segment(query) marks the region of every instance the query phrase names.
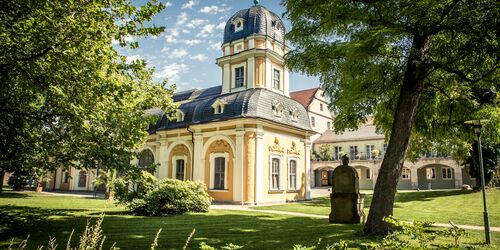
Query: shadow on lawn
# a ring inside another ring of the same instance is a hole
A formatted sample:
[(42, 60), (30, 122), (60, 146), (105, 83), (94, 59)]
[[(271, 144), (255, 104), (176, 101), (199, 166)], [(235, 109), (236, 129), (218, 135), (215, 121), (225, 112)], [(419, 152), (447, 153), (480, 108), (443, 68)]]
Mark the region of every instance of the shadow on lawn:
[[(103, 223), (103, 231), (106, 236), (105, 248), (109, 248), (114, 242), (122, 249), (144, 249), (150, 246), (160, 228), (163, 228), (158, 242), (160, 249), (182, 248), (193, 229), (197, 230), (190, 243), (190, 248), (198, 248), (201, 242), (205, 242), (210, 245), (219, 248), (229, 243), (245, 246), (245, 249), (291, 249), (295, 243), (310, 246), (318, 244), (318, 239), (322, 238), (321, 245), (325, 246), (341, 240), (354, 240), (367, 241), (371, 240), (357, 234), (363, 228), (359, 225), (341, 225), (331, 224), (325, 219), (320, 219), (251, 213), (235, 211), (222, 211), (216, 210), (205, 214), (197, 213), (164, 217), (125, 216), (107, 214)], [(7, 225), (8, 231), (0, 233), (0, 248), (7, 246), (13, 237), (18, 242), (30, 235), (30, 248), (45, 244), (51, 236), (55, 237), (59, 243), (65, 245), (71, 231), (75, 229), (72, 242), (75, 246), (89, 218), (84, 216), (72, 216), (71, 213), (78, 210), (61, 210), (8, 206), (2, 206), (0, 212), (2, 226)], [(56, 218), (48, 216), (62, 216)]]
[(1, 195), (0, 193), (0, 199), (5, 198), (27, 198), (29, 197), (28, 194), (17, 192), (5, 192), (5, 189), (4, 191)]

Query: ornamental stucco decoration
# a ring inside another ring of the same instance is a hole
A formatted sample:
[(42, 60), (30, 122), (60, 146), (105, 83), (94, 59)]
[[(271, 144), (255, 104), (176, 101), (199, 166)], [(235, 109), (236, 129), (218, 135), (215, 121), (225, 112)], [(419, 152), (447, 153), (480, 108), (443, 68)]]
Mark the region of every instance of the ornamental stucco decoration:
[(269, 147), (269, 151), (272, 152), (283, 154), (284, 152), (284, 148), (279, 145), (279, 140), (276, 136), (275, 138), (274, 145)]
[(300, 155), (300, 150), (297, 149), (295, 141), (292, 141), (292, 145), (287, 151), (288, 154), (291, 155), (298, 155), (296, 156)]

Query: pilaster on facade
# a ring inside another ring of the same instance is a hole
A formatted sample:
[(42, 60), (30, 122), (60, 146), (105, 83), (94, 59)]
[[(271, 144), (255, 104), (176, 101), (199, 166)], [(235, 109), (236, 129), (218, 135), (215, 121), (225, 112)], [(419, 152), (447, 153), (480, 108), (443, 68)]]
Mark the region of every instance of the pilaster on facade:
[(168, 157), (167, 151), (168, 149), (168, 141), (166, 140), (161, 140), (159, 143), (158, 151), (157, 155), (158, 155), (159, 162), (158, 177), (160, 179), (166, 179), (168, 176), (168, 163), (167, 165)]
[(194, 134), (194, 145), (193, 164), (192, 162), (193, 168), (193, 180), (198, 181), (204, 182), (205, 178), (205, 168), (204, 164), (205, 160), (204, 152), (202, 152), (203, 148), (203, 133), (200, 131), (196, 131)]
[(257, 128), (255, 144), (255, 186), (255, 204), (259, 204), (263, 202), (264, 177), (264, 169), (263, 164), (264, 158), (264, 154), (263, 150), (264, 146), (263, 137), (264, 137), (264, 133), (262, 125), (258, 125)]
[(455, 182), (455, 186), (458, 190), (459, 189), (462, 187), (463, 183), (462, 167), (458, 166), (457, 166), (453, 168), (454, 172)]
[(244, 128), (240, 127), (235, 129), (236, 139), (236, 143), (235, 162), (233, 172), (233, 203), (237, 204), (241, 204), (244, 200), (243, 194), (244, 188), (244, 137), (245, 133)]
[(311, 143), (307, 138), (305, 141), (304, 139), (305, 149), (305, 164), (306, 174), (305, 179), (306, 179), (305, 199), (308, 200), (312, 200), (311, 189)]

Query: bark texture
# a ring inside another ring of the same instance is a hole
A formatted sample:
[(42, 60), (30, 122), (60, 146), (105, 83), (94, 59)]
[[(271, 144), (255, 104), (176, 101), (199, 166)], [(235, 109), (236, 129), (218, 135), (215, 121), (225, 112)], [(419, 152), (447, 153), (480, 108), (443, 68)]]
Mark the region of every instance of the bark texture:
[(383, 218), (393, 214), (393, 207), (396, 189), (406, 155), (413, 125), (413, 118), (418, 105), (421, 94), (424, 88), (424, 82), (428, 69), (428, 54), (432, 36), (415, 36), (412, 43), (412, 47), (406, 68), (405, 74), (394, 116), (394, 121), (392, 127), (391, 134), (386, 154), (383, 160), (375, 187), (373, 197), (368, 216), (364, 229), (365, 234), (374, 235), (382, 235), (390, 233), (392, 229), (391, 225), (383, 221)]
[(3, 192), (3, 188), (5, 175), (5, 171), (3, 170), (1, 170), (0, 173), (0, 194), (4, 193)]

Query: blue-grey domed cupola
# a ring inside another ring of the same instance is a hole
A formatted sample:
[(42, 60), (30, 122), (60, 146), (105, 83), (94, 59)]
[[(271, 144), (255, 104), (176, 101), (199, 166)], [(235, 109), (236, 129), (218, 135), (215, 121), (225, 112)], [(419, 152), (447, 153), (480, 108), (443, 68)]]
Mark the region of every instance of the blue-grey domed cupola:
[(289, 73), (284, 62), (284, 55), (288, 52), (288, 48), (284, 39), (285, 33), (285, 28), (283, 23), (279, 16), (260, 5), (256, 0), (254, 6), (236, 12), (226, 23), (222, 45), (223, 56), (217, 59), (216, 63), (221, 67), (222, 73), (222, 93), (232, 93), (245, 90), (259, 88), (264, 88), (289, 97), (289, 83), (288, 85)]
[(279, 42), (284, 44), (285, 29), (282, 20), (274, 13), (259, 5), (255, 5), (248, 9), (244, 9), (239, 11), (228, 20), (225, 27), (223, 43), (231, 42), (237, 40), (254, 35), (263, 35), (274, 39)]

